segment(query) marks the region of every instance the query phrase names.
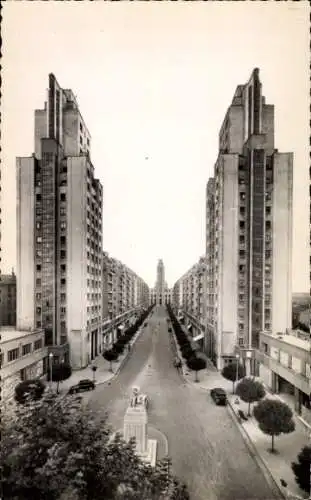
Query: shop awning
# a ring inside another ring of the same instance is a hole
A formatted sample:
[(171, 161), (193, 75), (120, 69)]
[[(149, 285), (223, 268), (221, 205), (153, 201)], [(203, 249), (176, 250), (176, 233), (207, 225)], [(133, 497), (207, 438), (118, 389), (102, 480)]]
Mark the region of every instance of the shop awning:
[(195, 340), (195, 342), (200, 340), (204, 338), (204, 334), (202, 333), (200, 333), (200, 334), (194, 337), (193, 340), (194, 342)]

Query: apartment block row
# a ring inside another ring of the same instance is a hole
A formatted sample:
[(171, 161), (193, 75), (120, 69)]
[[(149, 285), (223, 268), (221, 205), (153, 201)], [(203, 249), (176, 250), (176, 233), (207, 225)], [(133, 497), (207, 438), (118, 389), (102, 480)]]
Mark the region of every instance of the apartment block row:
[(106, 331), (111, 321), (122, 320), (124, 315), (136, 308), (148, 305), (147, 285), (123, 265), (103, 252), (103, 188), (100, 180), (96, 178), (95, 169), (91, 159), (91, 135), (80, 112), (73, 90), (61, 88), (54, 75), (50, 73), (47, 98), (44, 108), (35, 111), (35, 150), (31, 157), (17, 158), (17, 299), (16, 326), (18, 331), (28, 331), (43, 330), (48, 352), (53, 354), (53, 362), (69, 361), (74, 370), (87, 366), (102, 350), (106, 342)]
[(201, 347), (205, 349), (205, 341), (206, 293), (206, 261), (205, 257), (201, 257), (198, 262), (191, 267), (174, 285), (172, 293), (172, 301), (174, 305), (175, 311), (178, 315), (179, 319), (186, 329), (194, 338), (198, 342)]
[[(205, 336), (201, 344), (218, 369), (238, 359), (245, 364), (248, 373), (264, 376), (267, 384), (277, 392), (282, 387), (281, 376), (291, 386), (291, 390), (297, 399), (296, 406), (309, 399), (310, 389), (310, 373), (307, 360), (310, 356), (310, 338), (295, 347), (295, 356), (301, 360), (302, 371), (292, 371), (289, 364), (285, 372), (282, 359), (276, 362), (265, 344), (273, 346), (282, 336), (283, 348), (288, 351), (298, 342), (292, 329), (292, 247), (293, 153), (279, 153), (274, 144), (274, 106), (266, 103), (257, 67), (246, 84), (238, 85), (219, 132), (219, 149), (213, 176), (208, 180), (206, 188), (206, 230), (205, 257), (201, 262), (201, 267), (197, 264), (178, 280), (174, 287), (173, 302), (180, 315), (187, 317), (186, 328), (199, 337)], [(200, 287), (204, 292), (201, 306)]]
[(120, 261), (109, 256), (105, 251), (103, 254), (102, 277), (102, 297), (103, 325), (102, 330), (104, 347), (107, 348), (121, 335), (124, 329), (135, 321), (139, 314), (148, 307), (149, 301), (149, 289), (147, 284), (133, 271)]

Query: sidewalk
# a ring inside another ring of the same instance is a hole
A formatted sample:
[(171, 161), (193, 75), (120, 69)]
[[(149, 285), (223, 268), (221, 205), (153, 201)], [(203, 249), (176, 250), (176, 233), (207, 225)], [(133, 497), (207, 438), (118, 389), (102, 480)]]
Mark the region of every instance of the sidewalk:
[[(286, 496), (286, 490), (281, 486), (280, 479), (284, 479), (287, 483), (287, 492), (297, 495), (301, 498), (308, 498), (308, 495), (303, 493), (296, 483), (294, 475), (291, 468), (291, 463), (297, 459), (297, 456), (303, 446), (310, 442), (310, 434), (297, 415), (293, 414), (296, 426), (295, 431), (290, 434), (285, 434), (275, 437), (275, 447), (278, 452), (277, 454), (271, 454), (268, 450), (271, 446), (271, 437), (263, 433), (259, 428), (257, 422), (253, 416), (248, 417), (248, 421), (241, 423), (240, 418), (238, 416), (238, 410), (242, 410), (246, 415), (248, 411), (248, 404), (240, 400), (238, 404), (236, 402), (236, 396), (232, 395), (233, 386), (232, 382), (226, 380), (207, 357), (201, 352), (200, 356), (207, 360), (207, 368), (198, 372), (199, 383), (194, 383), (195, 374), (188, 369), (181, 355), (180, 350), (174, 334), (173, 336), (179, 357), (182, 361), (182, 370), (185, 381), (192, 384), (196, 387), (207, 390), (217, 387), (221, 387), (227, 391), (229, 403), (228, 410), (231, 416), (237, 425), (247, 446), (259, 465), (267, 479), (272, 478), (280, 490), (284, 495), (285, 498), (298, 498), (294, 496)], [(274, 395), (267, 391), (266, 398), (275, 399), (281, 399), (280, 395)], [(251, 414), (253, 407), (251, 404)]]
[[(71, 377), (59, 384), (59, 393), (61, 394), (68, 391), (71, 386), (77, 384), (80, 380), (85, 379), (93, 380), (94, 373), (91, 368), (94, 365), (98, 367), (95, 373), (95, 381), (96, 385), (104, 384), (117, 376), (126, 361), (131, 354), (133, 345), (144, 329), (143, 325), (142, 325), (128, 344), (125, 346), (124, 353), (119, 356), (118, 360), (112, 363), (113, 372), (110, 371), (110, 362), (106, 361), (100, 353), (97, 357), (90, 365), (82, 369), (73, 371)], [(52, 386), (56, 391), (57, 383), (53, 382)], [(128, 351), (128, 345), (130, 345), (130, 351)], [(48, 381), (46, 385), (50, 385)]]

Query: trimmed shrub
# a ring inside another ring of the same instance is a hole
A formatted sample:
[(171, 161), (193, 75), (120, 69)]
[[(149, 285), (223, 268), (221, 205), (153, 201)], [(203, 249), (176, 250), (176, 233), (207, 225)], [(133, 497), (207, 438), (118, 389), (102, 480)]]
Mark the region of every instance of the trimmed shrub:
[(42, 397), (45, 390), (45, 384), (41, 380), (37, 379), (30, 379), (32, 380), (21, 381), (15, 388), (15, 401), (21, 404), (25, 403), (32, 400), (38, 400)]

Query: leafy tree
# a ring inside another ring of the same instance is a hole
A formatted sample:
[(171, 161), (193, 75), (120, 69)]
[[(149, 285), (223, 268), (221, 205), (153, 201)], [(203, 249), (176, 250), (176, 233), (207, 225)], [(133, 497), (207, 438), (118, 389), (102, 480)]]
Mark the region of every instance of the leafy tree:
[(118, 354), (115, 350), (111, 349), (110, 350), (104, 351), (102, 355), (103, 355), (104, 359), (106, 359), (109, 363), (110, 361), (110, 371), (114, 371), (112, 369), (112, 362), (117, 360), (118, 358)]
[(310, 492), (311, 485), (310, 482), (311, 455), (311, 446), (304, 446), (298, 455), (297, 462), (292, 462), (291, 466), (295, 476), (296, 481), (299, 487), (304, 491), (308, 493)]
[(195, 355), (193, 350), (190, 346), (186, 346), (181, 349), (182, 356), (186, 359), (190, 359), (189, 358), (194, 356)]
[(260, 401), (265, 395), (265, 390), (263, 384), (257, 381), (252, 378), (245, 378), (239, 382), (236, 388), (236, 393), (244, 402), (248, 403), (248, 416), (251, 415), (250, 411), (250, 407), (253, 402)]
[[(14, 422), (8, 418), (5, 422), (2, 417), (2, 438), (0, 444), (0, 460), (2, 467), (0, 485), (3, 497), (18, 500), (124, 500), (141, 498), (147, 500), (172, 499), (186, 499), (190, 497), (173, 496), (178, 489), (182, 492), (182, 485), (167, 469), (168, 458), (153, 468), (143, 463), (135, 453), (134, 439), (128, 443), (122, 440), (120, 434), (112, 437), (106, 416), (102, 417), (83, 405), (80, 397), (59, 399), (55, 393), (48, 392), (40, 401), (36, 401), (26, 407), (22, 405), (17, 407), (18, 417)], [(166, 495), (171, 489), (173, 494)]]
[(224, 366), (221, 373), (224, 378), (232, 382), (233, 384), (233, 394), (234, 392), (234, 385), (236, 381), (241, 379), (246, 376), (245, 375), (245, 369), (243, 365), (235, 363), (231, 363), (229, 364)]
[(195, 382), (198, 382), (198, 371), (202, 370), (202, 369), (206, 368), (206, 363), (205, 359), (195, 356), (193, 356), (187, 360), (187, 364), (188, 368), (194, 371), (195, 371)]
[[(62, 381), (66, 380), (70, 377), (72, 373), (72, 369), (70, 365), (66, 363), (62, 363), (58, 364), (53, 364), (52, 367), (52, 380), (53, 382), (57, 382), (57, 393), (59, 393), (59, 383)], [(50, 380), (50, 369), (48, 372), (48, 380)]]
[(294, 431), (295, 427), (295, 423), (293, 419), (293, 412), (287, 404), (281, 401), (272, 399), (266, 399), (259, 402), (254, 408), (254, 415), (259, 424), (259, 428), (266, 434), (270, 435), (272, 439), (271, 452), (275, 452), (274, 443), (274, 437), (279, 435), (282, 433), (290, 433)]
[(116, 353), (121, 354), (123, 353), (124, 349), (124, 344), (118, 343), (116, 343), (113, 347), (113, 349)]
[(40, 399), (43, 395), (46, 386), (41, 380), (37, 379), (30, 379), (32, 380), (21, 381), (15, 388), (15, 401), (22, 404), (32, 400), (36, 400)]

